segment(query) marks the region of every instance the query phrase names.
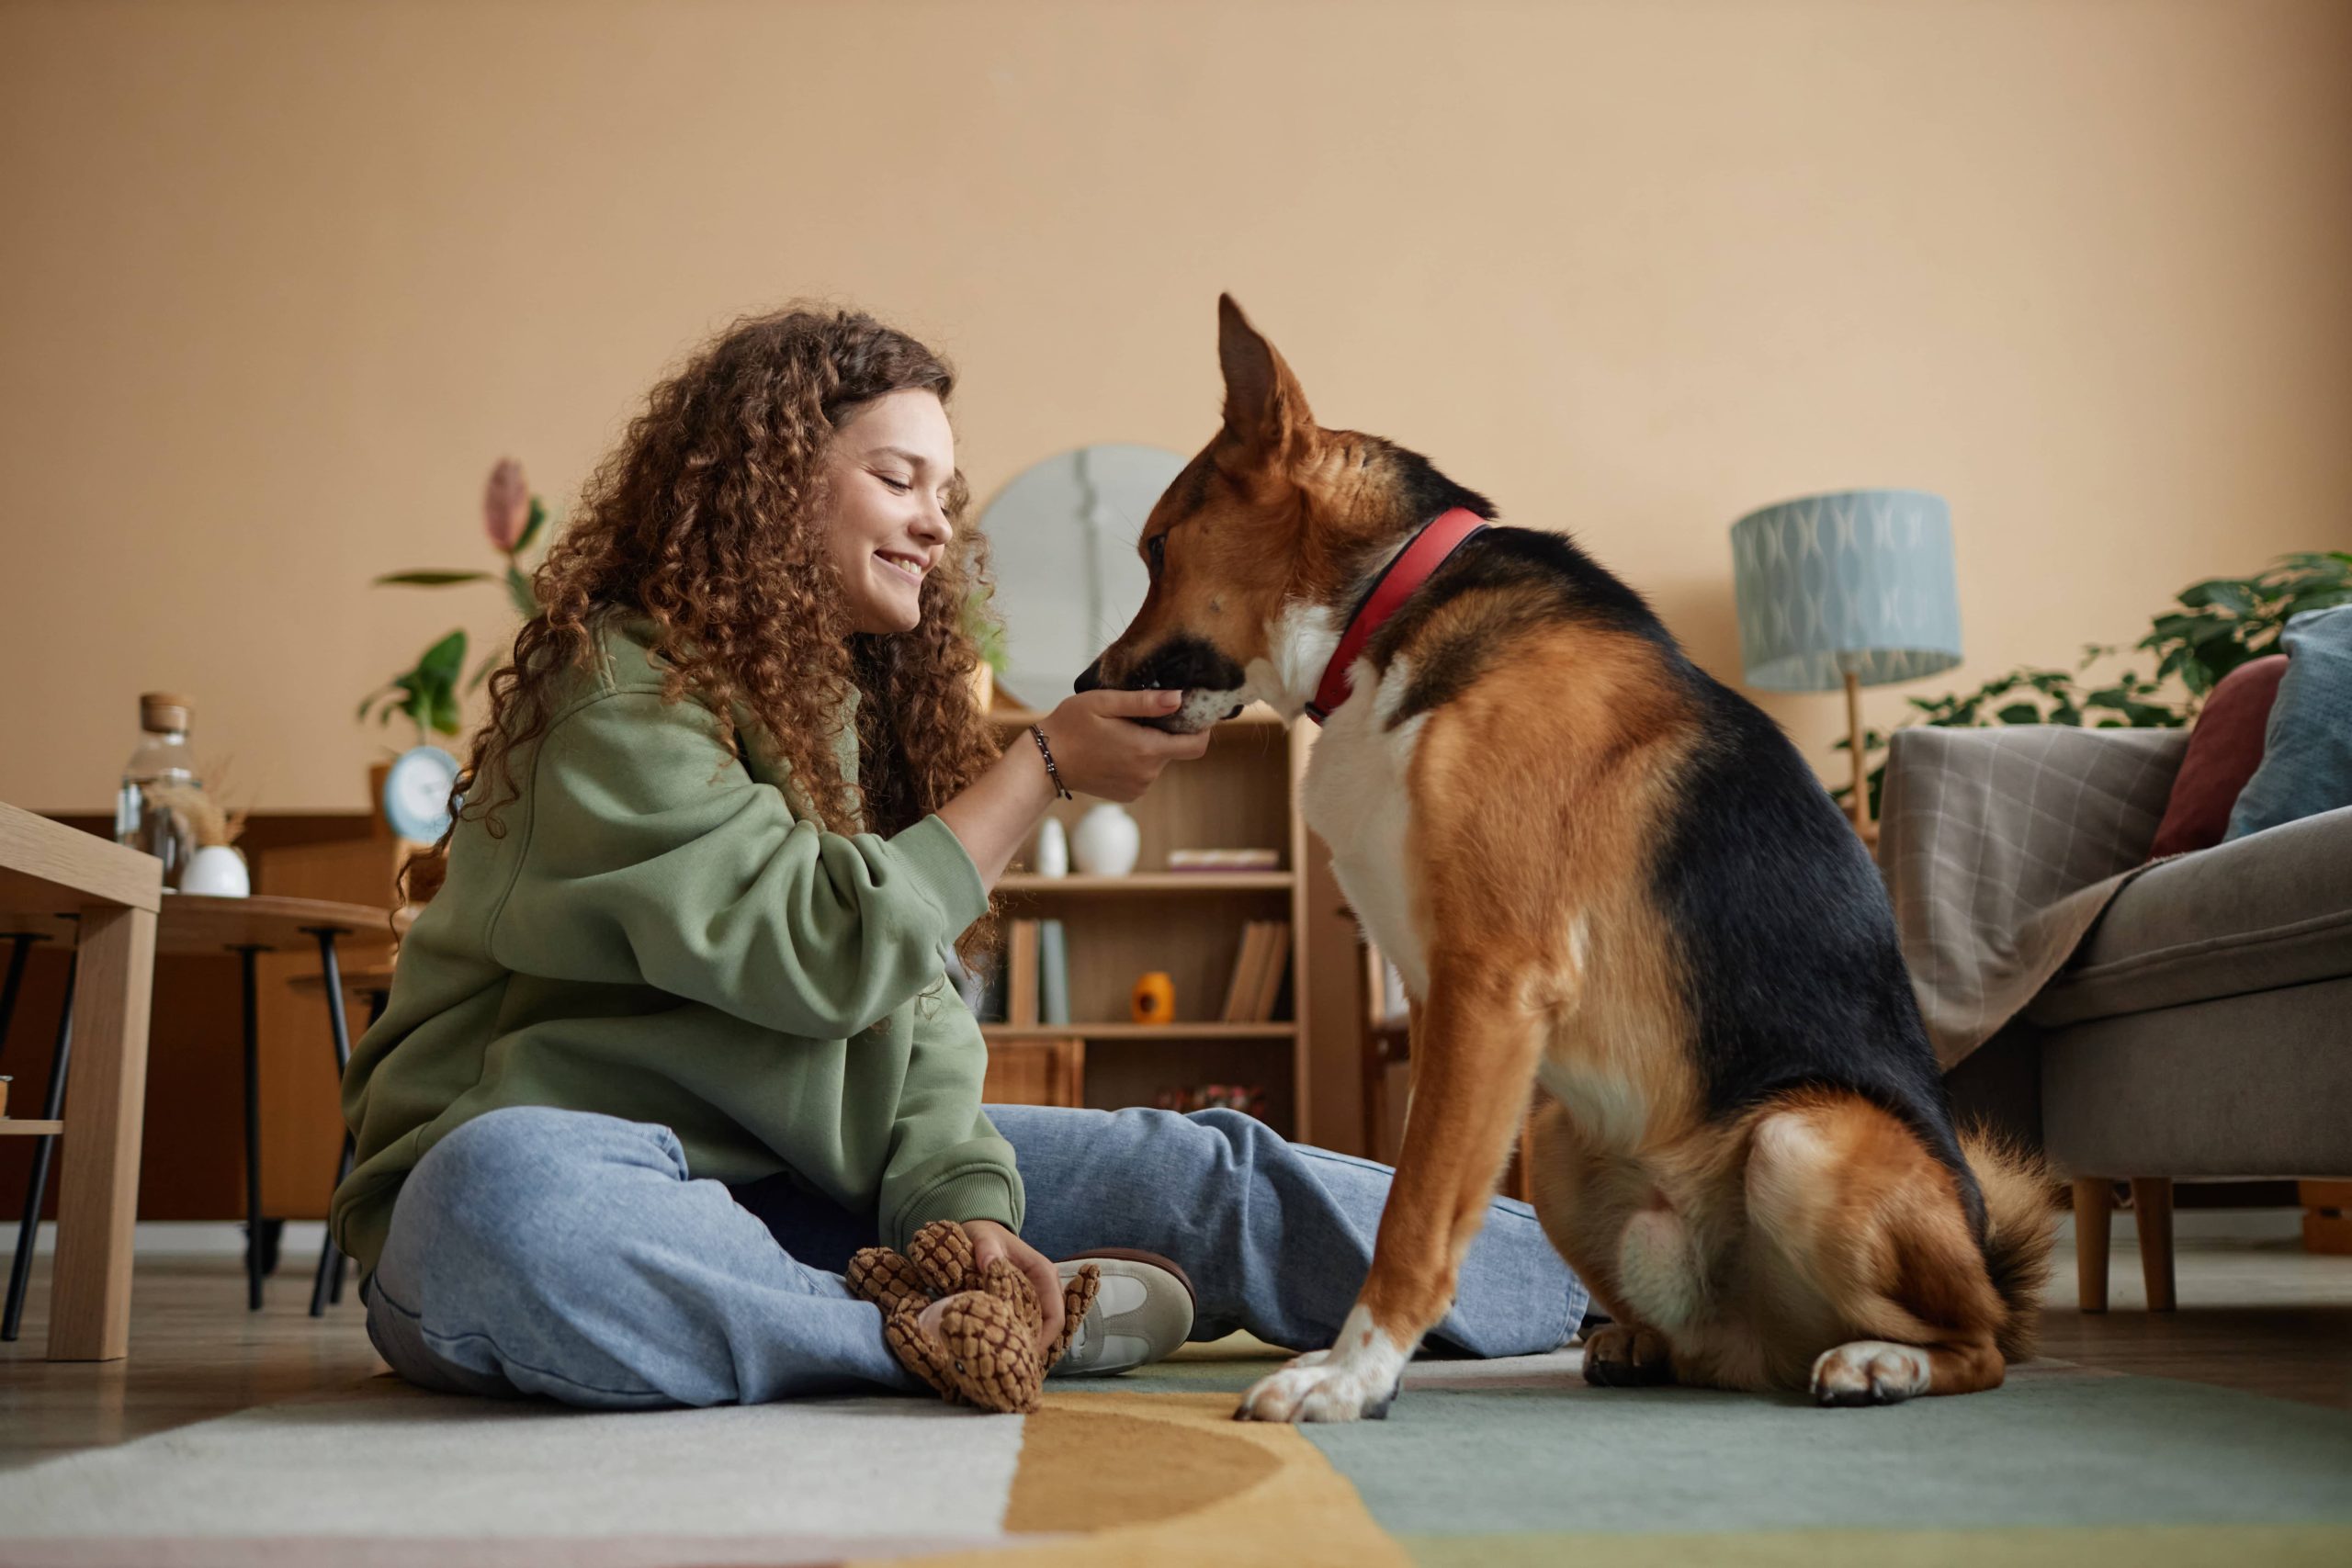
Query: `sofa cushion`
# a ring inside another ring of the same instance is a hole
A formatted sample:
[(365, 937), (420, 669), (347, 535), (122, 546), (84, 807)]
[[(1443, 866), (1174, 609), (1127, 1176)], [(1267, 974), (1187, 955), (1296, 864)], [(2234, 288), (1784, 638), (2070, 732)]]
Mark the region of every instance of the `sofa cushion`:
[(2263, 761), (2265, 732), (2289, 658), (2278, 653), (2239, 666), (2217, 683), (2198, 716), (2149, 854), (2157, 859), (2211, 847), (2224, 840), (2233, 806)]
[(2041, 1044), (2041, 1103), (2045, 1152), (2061, 1168), (2077, 1177), (2313, 1177), (2352, 1169), (2352, 1050), (2341, 1022), (2352, 1013), (2352, 979), (2322, 982), (2086, 1022), (2044, 1033)]
[(2268, 718), (2262, 763), (2239, 797), (2228, 825), (2227, 836), (2233, 840), (2309, 816), (2352, 805), (2352, 604), (2299, 614), (2288, 623), (2281, 638), (2290, 661)]
[(2352, 975), (2352, 807), (2312, 817), (2152, 866), (2120, 890), (2064, 968), (2026, 1010), (2030, 1021), (2061, 1025)]

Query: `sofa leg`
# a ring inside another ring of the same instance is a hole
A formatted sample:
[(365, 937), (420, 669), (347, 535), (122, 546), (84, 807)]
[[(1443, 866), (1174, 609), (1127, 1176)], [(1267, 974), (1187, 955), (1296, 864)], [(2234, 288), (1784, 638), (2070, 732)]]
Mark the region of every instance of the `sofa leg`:
[(2132, 1179), (2131, 1185), (2148, 1308), (2152, 1311), (2171, 1311), (2177, 1308), (2175, 1268), (2173, 1247), (2173, 1190), (2170, 1179)]
[(2107, 1310), (2110, 1222), (2114, 1205), (2112, 1182), (2105, 1179), (2076, 1179), (2072, 1184), (2077, 1263), (2079, 1311), (2100, 1314)]

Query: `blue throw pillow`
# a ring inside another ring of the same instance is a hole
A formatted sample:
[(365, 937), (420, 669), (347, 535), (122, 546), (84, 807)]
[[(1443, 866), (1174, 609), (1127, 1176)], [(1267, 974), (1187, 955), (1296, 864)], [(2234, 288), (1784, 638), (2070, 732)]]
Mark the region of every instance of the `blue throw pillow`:
[(2282, 645), (2290, 659), (2267, 724), (2263, 759), (2233, 807), (2224, 840), (2232, 840), (2318, 813), (2352, 805), (2352, 604), (2296, 615), (2283, 631)]

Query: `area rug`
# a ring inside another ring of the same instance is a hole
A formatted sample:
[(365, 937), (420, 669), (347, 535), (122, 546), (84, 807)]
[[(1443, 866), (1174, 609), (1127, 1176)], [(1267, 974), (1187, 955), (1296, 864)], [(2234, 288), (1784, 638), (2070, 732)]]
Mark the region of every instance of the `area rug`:
[(1264, 1347), (1236, 1339), (1122, 1380), (1056, 1385), (1045, 1410), (1027, 1418), (981, 1417), (906, 1399), (842, 1400), (743, 1409), (606, 1416), (429, 1396), (381, 1379), (0, 1474), (0, 1564), (71, 1568), (104, 1563), (359, 1562), (374, 1568), (861, 1563), (1275, 1564), (1732, 1564), (1738, 1568), (2126, 1562), (2137, 1568), (2352, 1562), (2352, 1415), (2196, 1384), (2034, 1362), (1996, 1393), (1878, 1410), (1818, 1411), (1795, 1399), (1586, 1388), (1575, 1352), (1501, 1362), (1419, 1361), (1386, 1422), (1295, 1429), (1232, 1422), (1233, 1396), (1270, 1365)]

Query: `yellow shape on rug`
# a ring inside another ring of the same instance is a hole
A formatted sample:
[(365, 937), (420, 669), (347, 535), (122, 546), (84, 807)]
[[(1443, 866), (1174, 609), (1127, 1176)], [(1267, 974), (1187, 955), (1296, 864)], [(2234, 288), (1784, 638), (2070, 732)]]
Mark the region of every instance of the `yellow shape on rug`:
[(1332, 1563), (1352, 1568), (1408, 1568), (1412, 1559), (1370, 1517), (1353, 1486), (1294, 1427), (1234, 1421), (1232, 1394), (1047, 1393), (1044, 1409), (1030, 1416), (1002, 1528), (1021, 1539), (1003, 1549), (923, 1556), (924, 1568), (978, 1568), (1012, 1562), (1111, 1568), (1199, 1562), (1210, 1549), (1221, 1568)]

